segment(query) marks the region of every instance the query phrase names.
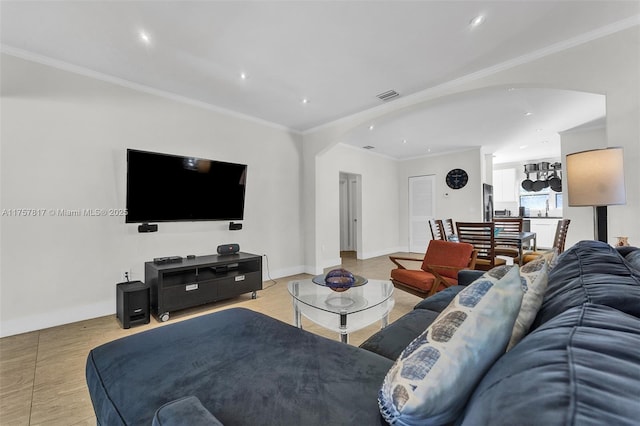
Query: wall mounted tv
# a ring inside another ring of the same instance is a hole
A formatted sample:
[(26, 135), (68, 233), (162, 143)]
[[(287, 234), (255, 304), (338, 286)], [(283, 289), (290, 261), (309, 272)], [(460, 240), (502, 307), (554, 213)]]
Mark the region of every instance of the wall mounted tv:
[(126, 223), (166, 222), (173, 221), (198, 221), (243, 220), (247, 165), (204, 159), (127, 149), (127, 181), (126, 204), (127, 210)]

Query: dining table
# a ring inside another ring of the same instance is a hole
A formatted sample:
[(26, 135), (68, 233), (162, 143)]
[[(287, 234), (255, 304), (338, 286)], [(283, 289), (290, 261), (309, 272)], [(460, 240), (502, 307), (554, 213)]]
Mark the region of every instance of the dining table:
[(517, 232), (499, 231), (494, 238), (496, 246), (503, 245), (518, 246), (519, 255), (518, 259), (520, 264), (522, 266), (524, 246), (534, 251), (536, 250), (536, 233), (528, 231)]

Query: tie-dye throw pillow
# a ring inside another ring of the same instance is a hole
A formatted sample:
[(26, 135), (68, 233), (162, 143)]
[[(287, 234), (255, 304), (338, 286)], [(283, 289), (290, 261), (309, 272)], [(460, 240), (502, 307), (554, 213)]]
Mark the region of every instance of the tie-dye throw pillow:
[(541, 306), (548, 283), (548, 275), (549, 265), (545, 256), (540, 258), (521, 267), (520, 272), (524, 294), (520, 310), (515, 322), (511, 338), (507, 347), (508, 351), (523, 338), (529, 330)]
[(489, 271), (457, 295), (449, 305), (423, 333), (407, 346), (385, 377), (378, 399), (381, 414), (388, 423), (396, 425), (438, 425), (456, 420), (475, 386), (487, 370), (504, 351), (511, 336), (514, 323), (519, 311), (523, 294), (518, 266), (502, 266)]

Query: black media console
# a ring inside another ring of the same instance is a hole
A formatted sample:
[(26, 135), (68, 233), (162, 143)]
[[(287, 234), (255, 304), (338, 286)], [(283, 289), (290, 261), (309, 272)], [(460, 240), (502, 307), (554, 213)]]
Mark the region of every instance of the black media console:
[(151, 306), (152, 311), (159, 321), (168, 321), (170, 312), (234, 297), (244, 293), (252, 292), (252, 298), (256, 298), (256, 291), (262, 289), (262, 256), (240, 252), (232, 255), (210, 255), (183, 259), (179, 262), (164, 263), (150, 262), (145, 262), (145, 282), (150, 286)]

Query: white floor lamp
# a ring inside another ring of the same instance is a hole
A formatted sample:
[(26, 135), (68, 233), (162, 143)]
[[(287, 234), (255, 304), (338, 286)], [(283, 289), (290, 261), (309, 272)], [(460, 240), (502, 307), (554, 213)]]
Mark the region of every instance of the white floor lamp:
[(592, 206), (594, 210), (594, 235), (597, 240), (607, 242), (607, 205), (620, 205), (626, 203), (626, 197), (623, 162), (623, 149), (619, 147), (608, 148), (585, 151), (568, 154), (566, 158), (566, 170), (568, 197), (568, 206)]

